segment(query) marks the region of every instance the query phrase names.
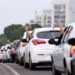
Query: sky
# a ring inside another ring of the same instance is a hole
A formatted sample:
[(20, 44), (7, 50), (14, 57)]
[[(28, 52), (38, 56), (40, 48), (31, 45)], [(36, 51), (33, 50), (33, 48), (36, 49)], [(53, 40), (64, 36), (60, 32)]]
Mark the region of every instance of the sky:
[(50, 5), (52, 1), (53, 0), (0, 0), (0, 34), (2, 34), (4, 30), (4, 28), (8, 26), (8, 25), (15, 24), (23, 24), (23, 25), (28, 22), (35, 17), (35, 11), (39, 12), (38, 13), (45, 9), (49, 9)]

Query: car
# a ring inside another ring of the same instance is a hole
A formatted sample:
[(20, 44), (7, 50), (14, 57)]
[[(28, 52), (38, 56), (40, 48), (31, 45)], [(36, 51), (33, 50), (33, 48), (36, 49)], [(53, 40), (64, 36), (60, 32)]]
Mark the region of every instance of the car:
[(6, 44), (5, 47), (3, 54), (3, 62), (7, 62), (11, 61), (11, 55), (10, 57), (11, 49), (11, 45), (10, 44)]
[(17, 65), (19, 62), (18, 56), (19, 52), (18, 54), (19, 46), (19, 45), (21, 41), (20, 39), (16, 40), (15, 40), (12, 46), (14, 45), (16, 52), (15, 61)]
[(32, 33), (31, 37), (30, 37), (28, 42), (24, 51), (25, 51), (24, 54), (24, 67), (27, 68), (29, 64), (29, 68), (32, 70), (37, 66), (41, 66), (39, 65), (44, 66), (52, 66), (51, 53), (52, 55), (52, 48), (51, 50), (52, 47), (49, 43), (48, 45), (48, 40), (52, 38), (56, 38), (56, 39), (60, 36), (60, 32), (61, 33), (59, 28), (37, 28), (33, 30)]
[(0, 50), (0, 62), (4, 61), (3, 60), (3, 50)]
[(62, 73), (65, 73), (65, 75), (75, 75), (75, 23), (72, 23), (68, 25), (66, 31), (65, 31), (61, 40), (60, 44), (57, 44), (55, 40), (56, 39), (52, 39), (48, 42), (51, 44), (53, 44), (54, 49), (53, 47), (52, 59), (53, 65), (52, 75), (62, 75)]
[(23, 55), (26, 45), (26, 43), (23, 38), (18, 46), (17, 50), (16, 51), (17, 55), (17, 59), (20, 65), (23, 65)]
[[(16, 57), (20, 65), (21, 65), (25, 64), (23, 62), (24, 55), (24, 51), (27, 43), (26, 35), (27, 35), (25, 31), (24, 34), (20, 42), (16, 51), (17, 55), (16, 53), (17, 57)], [(30, 34), (32, 31), (29, 31)]]
[(18, 40), (14, 40), (13, 44), (15, 48), (16, 50), (21, 40), (19, 38)]
[(0, 50), (0, 61), (3, 61), (3, 57), (5, 49), (5, 46), (2, 46)]

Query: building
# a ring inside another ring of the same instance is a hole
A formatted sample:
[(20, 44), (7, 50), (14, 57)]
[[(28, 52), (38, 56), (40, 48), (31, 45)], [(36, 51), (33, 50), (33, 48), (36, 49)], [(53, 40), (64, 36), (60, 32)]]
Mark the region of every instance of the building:
[(41, 15), (37, 15), (35, 18), (35, 23), (41, 25), (42, 25), (42, 16)]
[(35, 24), (35, 20), (33, 19), (31, 19), (30, 22), (30, 24)]
[(37, 14), (36, 13), (35, 19), (35, 23), (41, 25), (43, 27), (51, 27), (52, 23), (52, 10), (50, 9), (45, 9), (47, 10), (43, 10), (41, 15)]
[(69, 0), (70, 14), (69, 13), (70, 16), (70, 22), (75, 22), (75, 0)]
[(42, 26), (47, 27), (51, 27), (52, 25), (52, 10), (50, 9), (45, 9), (47, 10), (43, 10), (42, 19)]
[(69, 21), (69, 1), (67, 0), (56, 0), (58, 1), (54, 1), (53, 4), (53, 19), (54, 23), (53, 21), (54, 28), (55, 27), (59, 26), (57, 25), (57, 21), (59, 18), (62, 22), (63, 27), (67, 25), (68, 25)]

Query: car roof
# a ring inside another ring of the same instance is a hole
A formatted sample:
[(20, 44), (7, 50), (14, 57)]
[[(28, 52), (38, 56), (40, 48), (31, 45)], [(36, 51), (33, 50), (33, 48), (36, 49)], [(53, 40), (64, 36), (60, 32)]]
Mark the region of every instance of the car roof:
[(57, 27), (52, 28), (54, 27), (50, 27), (48, 28), (36, 28), (35, 27), (34, 32), (38, 33), (36, 32), (47, 31), (60, 31), (60, 29), (61, 28)]

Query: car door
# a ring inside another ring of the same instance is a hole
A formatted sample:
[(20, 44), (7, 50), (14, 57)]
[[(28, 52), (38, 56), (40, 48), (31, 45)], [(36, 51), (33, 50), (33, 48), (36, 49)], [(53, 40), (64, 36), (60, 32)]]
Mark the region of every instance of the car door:
[(62, 66), (62, 61), (64, 57), (63, 58), (64, 51), (63, 50), (62, 43), (61, 45), (57, 46), (55, 52), (53, 54), (54, 63), (56, 67), (61, 68), (62, 68), (63, 64)]
[(70, 25), (65, 32), (62, 39), (61, 44), (57, 47), (59, 47), (57, 50), (57, 57), (56, 55), (57, 59), (57, 66), (62, 69), (64, 70), (64, 62), (63, 64), (65, 56), (71, 55), (70, 54), (70, 49), (71, 47), (68, 43), (68, 38), (72, 29), (72, 27)]
[(62, 45), (64, 52), (64, 56), (69, 56), (70, 54), (71, 45), (69, 44), (68, 43), (69, 35), (70, 35), (73, 28), (74, 27), (70, 26), (69, 27), (64, 38), (63, 43), (63, 47)]
[[(64, 44), (64, 41), (63, 43), (66, 33), (66, 31), (64, 34), (60, 45), (57, 45), (56, 51), (53, 53), (54, 63), (57, 68), (62, 69), (64, 68), (63, 59), (64, 61), (64, 46), (63, 48)], [(67, 30), (68, 30), (68, 29), (67, 28)]]

